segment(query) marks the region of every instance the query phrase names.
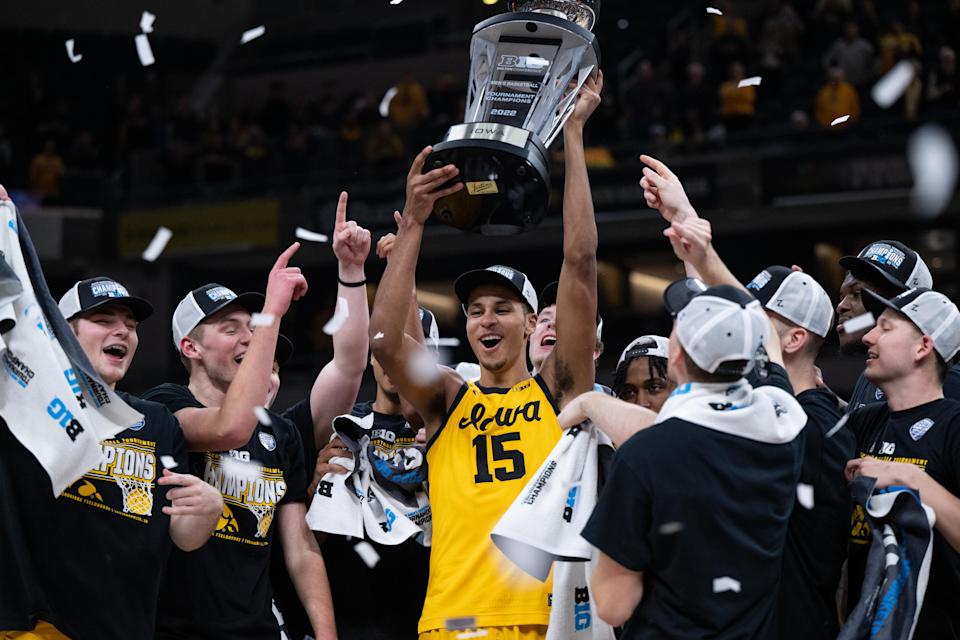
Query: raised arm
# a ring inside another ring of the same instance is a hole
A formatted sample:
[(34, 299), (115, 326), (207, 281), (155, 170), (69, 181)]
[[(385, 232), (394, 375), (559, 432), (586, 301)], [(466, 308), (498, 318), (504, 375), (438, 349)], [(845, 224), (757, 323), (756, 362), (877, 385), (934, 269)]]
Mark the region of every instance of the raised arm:
[(590, 392), (576, 396), (559, 414), (558, 418), (561, 429), (567, 429), (580, 424), (585, 420), (589, 420), (609, 437), (618, 448), (635, 433), (654, 424), (657, 417), (656, 412), (599, 392)]
[(557, 345), (542, 365), (540, 372), (561, 409), (572, 397), (592, 389), (595, 376), (593, 357), (596, 342), (597, 284), (596, 255), (598, 240), (592, 197), (586, 165), (583, 138), (584, 125), (599, 104), (603, 81), (602, 73), (595, 80), (590, 77), (582, 88), (573, 111), (564, 127), (565, 183), (563, 205), (563, 261), (558, 285), (556, 323)]
[(371, 345), (375, 357), (402, 394), (410, 401), (424, 419), (430, 438), (447, 408), (447, 396), (452, 397), (463, 383), (453, 371), (441, 367), (441, 375), (435, 381), (425, 381), (409, 374), (407, 366), (422, 346), (413, 339), (405, 336), (406, 313), (397, 313), (398, 309), (407, 310), (415, 283), (416, 267), (425, 224), (437, 199), (456, 192), (464, 187), (460, 182), (441, 190), (442, 185), (458, 174), (457, 167), (450, 165), (422, 174), (423, 165), (432, 149), (428, 146), (415, 158), (407, 178), (406, 202), (390, 257), (376, 296), (370, 325)]
[[(194, 451), (218, 451), (239, 448), (249, 440), (257, 424), (254, 408), (263, 404), (267, 396), (281, 318), (288, 310), (292, 301), (300, 299), (307, 291), (308, 285), (299, 268), (288, 266), (290, 260), (299, 248), (299, 243), (294, 243), (278, 258), (269, 275), (263, 313), (272, 315), (277, 319), (269, 326), (261, 326), (254, 331), (244, 357), (220, 407), (186, 408), (175, 412), (190, 449)], [(185, 339), (184, 349), (194, 348), (193, 344)]]
[(310, 394), (310, 406), (313, 419), (315, 440), (318, 448), (325, 446), (332, 432), (332, 420), (337, 416), (349, 412), (355, 401), (367, 363), (369, 333), (369, 312), (366, 293), (364, 264), (370, 250), (371, 240), (369, 231), (346, 219), (348, 196), (347, 192), (342, 192), (338, 202), (333, 240), (333, 250), (338, 260), (338, 297), (346, 300), (349, 312), (349, 320), (333, 335), (334, 356), (332, 361), (325, 365), (316, 378)]

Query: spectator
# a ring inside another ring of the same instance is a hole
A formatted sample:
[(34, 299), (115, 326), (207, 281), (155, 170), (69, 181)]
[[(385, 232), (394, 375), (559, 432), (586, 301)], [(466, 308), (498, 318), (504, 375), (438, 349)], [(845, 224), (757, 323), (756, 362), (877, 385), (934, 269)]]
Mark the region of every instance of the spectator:
[(390, 121), (397, 127), (402, 130), (413, 128), (427, 119), (430, 112), (426, 92), (422, 85), (408, 72), (396, 86), (397, 92), (390, 103), (389, 112)]
[(378, 167), (388, 166), (402, 160), (404, 155), (404, 147), (402, 139), (394, 130), (389, 121), (383, 119), (372, 133), (368, 135), (365, 147), (365, 159), (371, 165)]
[(960, 75), (958, 75), (955, 50), (949, 46), (941, 46), (939, 53), (939, 59), (937, 67), (930, 73), (927, 85), (927, 102), (932, 109), (939, 111), (955, 109), (960, 105), (958, 98), (958, 86), (960, 86)]
[(816, 95), (814, 112), (816, 120), (825, 128), (831, 128), (832, 121), (842, 116), (848, 115), (849, 119), (839, 127), (845, 127), (860, 118), (860, 101), (856, 90), (845, 78), (843, 69), (837, 65), (829, 69), (827, 82), (820, 89)]
[(712, 54), (722, 68), (737, 60), (748, 59), (750, 52), (751, 44), (747, 21), (738, 15), (737, 10), (732, 2), (724, 2), (722, 6), (722, 15), (713, 15), (711, 24)]
[(744, 79), (744, 68), (741, 63), (737, 62), (730, 65), (730, 79), (721, 84), (719, 89), (720, 107), (720, 115), (727, 130), (731, 132), (740, 132), (749, 128), (754, 120), (757, 96), (756, 86), (738, 87), (739, 83)]
[(650, 127), (661, 122), (663, 100), (664, 96), (654, 72), (654, 68), (650, 61), (645, 59), (640, 62), (631, 78), (627, 79), (626, 102), (630, 110), (626, 116), (625, 128), (627, 135), (640, 140), (645, 140), (650, 136)]
[(842, 69), (848, 82), (859, 89), (872, 80), (874, 73), (874, 49), (872, 45), (860, 36), (858, 25), (854, 22), (848, 22), (845, 26), (843, 36), (837, 39), (823, 56), (823, 63), (825, 68), (838, 67)]
[(916, 35), (905, 30), (902, 21), (895, 19), (890, 23), (890, 30), (880, 38), (881, 73), (889, 71), (900, 59), (919, 58), (923, 52), (922, 46)]
[(705, 133), (712, 123), (713, 108), (716, 103), (716, 96), (707, 85), (705, 81), (706, 75), (705, 67), (700, 62), (692, 62), (687, 67), (686, 83), (679, 93), (676, 111), (681, 119), (678, 125), (687, 140), (698, 146), (704, 141)]
[(60, 197), (60, 184), (65, 172), (65, 164), (61, 155), (57, 152), (56, 143), (53, 138), (48, 138), (44, 144), (43, 150), (33, 157), (30, 168), (30, 178), (31, 188), (35, 197), (42, 202), (50, 202)]

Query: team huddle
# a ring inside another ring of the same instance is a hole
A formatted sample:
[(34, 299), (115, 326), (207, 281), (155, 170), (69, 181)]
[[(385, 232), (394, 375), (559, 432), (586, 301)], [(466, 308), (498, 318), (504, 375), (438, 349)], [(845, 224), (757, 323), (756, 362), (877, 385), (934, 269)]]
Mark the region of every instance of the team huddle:
[[(364, 265), (371, 250), (371, 233), (347, 218), (347, 195), (341, 193), (333, 236), (339, 295), (350, 316), (333, 334), (334, 358), (318, 373), (308, 396), (288, 408), (274, 407), (282, 369), (295, 347), (278, 329), (293, 302), (308, 294), (307, 277), (292, 264), (299, 245), (284, 250), (269, 273), (265, 293), (240, 293), (213, 282), (186, 293), (171, 315), (173, 343), (190, 379), (187, 385), (161, 384), (139, 397), (118, 392), (144, 419), (102, 443), (102, 461), (54, 499), (44, 471), (6, 428), (0, 428), (0, 514), (32, 513), (2, 545), (16, 557), (15, 571), (0, 579), (0, 640), (337, 638), (384, 638), (528, 640), (591, 638), (960, 638), (960, 397), (960, 311), (936, 289), (921, 255), (897, 241), (878, 240), (840, 263), (847, 271), (835, 312), (829, 293), (799, 266), (767, 266), (745, 285), (732, 275), (712, 243), (712, 226), (691, 207), (678, 178), (661, 161), (642, 155), (644, 196), (668, 224), (664, 233), (688, 276), (665, 289), (664, 305), (675, 321), (670, 336), (640, 335), (622, 349), (610, 390), (595, 383), (603, 323), (597, 312), (597, 232), (583, 146), (583, 127), (599, 104), (603, 76), (587, 81), (564, 128), (563, 261), (557, 281), (539, 290), (516, 268), (499, 265), (465, 272), (454, 282), (475, 362), (452, 368), (435, 364), (433, 315), (416, 305), (416, 271), (423, 232), (436, 200), (464, 188), (453, 165), (423, 171), (430, 147), (413, 160), (397, 232), (381, 239), (375, 251), (387, 266), (369, 310)], [(557, 562), (545, 580), (515, 569), (490, 535), (523, 493), (532, 503), (548, 478), (542, 467), (567, 433), (602, 433), (605, 453), (588, 457), (598, 489), (586, 497), (571, 489), (562, 521), (589, 505), (589, 520), (576, 533), (593, 547), (567, 625), (560, 590), (571, 574)], [(60, 298), (59, 309), (100, 379), (115, 390), (137, 353), (138, 327), (155, 309), (110, 276), (79, 281)], [(332, 541), (310, 529), (322, 520), (328, 533), (360, 527), (386, 557), (388, 546), (427, 575), (423, 588), (402, 579), (377, 596), (379, 612), (335, 607)], [(850, 402), (836, 397), (815, 362), (834, 326), (843, 352), (864, 362)], [(374, 400), (356, 399), (368, 364), (378, 384)], [(369, 631), (346, 635), (348, 616), (366, 616)], [(357, 516), (332, 512), (337, 497), (357, 505)]]

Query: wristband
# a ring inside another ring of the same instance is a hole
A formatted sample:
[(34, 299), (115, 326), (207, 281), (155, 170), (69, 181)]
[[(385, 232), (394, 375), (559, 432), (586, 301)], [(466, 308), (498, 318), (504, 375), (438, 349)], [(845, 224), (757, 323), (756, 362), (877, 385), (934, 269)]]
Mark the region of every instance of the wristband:
[(360, 281), (354, 282), (347, 282), (342, 279), (338, 276), (338, 280), (339, 284), (348, 287), (360, 287), (365, 285), (367, 281), (364, 279)]

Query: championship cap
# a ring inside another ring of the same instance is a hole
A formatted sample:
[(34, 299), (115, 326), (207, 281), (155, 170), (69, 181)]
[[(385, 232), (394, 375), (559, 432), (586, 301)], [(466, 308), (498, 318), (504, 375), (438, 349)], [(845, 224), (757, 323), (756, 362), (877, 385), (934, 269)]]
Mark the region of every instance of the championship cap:
[(642, 356), (649, 356), (669, 359), (669, 339), (661, 336), (651, 335), (645, 335), (631, 341), (621, 354), (617, 364), (618, 369), (626, 362)]
[(59, 308), (64, 318), (68, 320), (78, 314), (109, 304), (115, 304), (127, 307), (139, 323), (153, 314), (153, 306), (144, 299), (130, 295), (125, 287), (111, 278), (103, 277), (96, 277), (76, 282), (59, 300)]
[(828, 294), (818, 282), (808, 274), (777, 265), (766, 268), (750, 281), (746, 286), (766, 309), (821, 337), (826, 337), (832, 325), (833, 317), (833, 307)]
[(181, 339), (188, 334), (205, 319), (231, 304), (237, 304), (252, 313), (260, 311), (264, 302), (264, 296), (258, 293), (250, 292), (238, 295), (230, 289), (216, 283), (211, 283), (190, 291), (180, 302), (174, 312), (172, 322), (172, 330), (175, 349), (179, 352)]
[(891, 284), (899, 290), (915, 288), (929, 288), (933, 286), (932, 276), (926, 264), (917, 252), (900, 242), (889, 240), (881, 240), (869, 244), (856, 256), (847, 256), (840, 259), (839, 264), (850, 271), (858, 279), (874, 281), (879, 277), (882, 281)]
[[(696, 293), (697, 286), (688, 281), (703, 284), (694, 279), (684, 279), (671, 284), (664, 293), (665, 304), (676, 319), (676, 329), (679, 342), (694, 363), (706, 372), (728, 375), (744, 375), (752, 369), (756, 360), (764, 354), (764, 347), (769, 330), (769, 322), (758, 300), (742, 289), (728, 285), (715, 286)], [(746, 360), (745, 366), (739, 363)]]
[(418, 308), (420, 320), (426, 344), (433, 347), (435, 350), (439, 348), (439, 330), (436, 319), (433, 313), (420, 305)]
[[(545, 286), (538, 296), (539, 306), (537, 310), (538, 314), (546, 308), (556, 304), (559, 281), (553, 281)], [(599, 313), (598, 309), (596, 320), (596, 338), (598, 342), (602, 341), (603, 320)]]
[(536, 293), (532, 284), (525, 274), (510, 267), (499, 265), (494, 265), (484, 269), (468, 271), (457, 278), (454, 284), (455, 293), (464, 307), (468, 302), (470, 293), (479, 286), (489, 284), (505, 286), (516, 292), (527, 305), (532, 313), (538, 310)]
[(955, 304), (944, 295), (926, 288), (914, 288), (906, 291), (889, 300), (881, 297), (869, 290), (864, 290), (863, 301), (865, 308), (878, 318), (883, 311), (888, 308), (903, 314), (925, 335), (932, 339), (936, 351), (949, 365), (960, 349), (960, 312)]

